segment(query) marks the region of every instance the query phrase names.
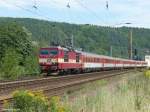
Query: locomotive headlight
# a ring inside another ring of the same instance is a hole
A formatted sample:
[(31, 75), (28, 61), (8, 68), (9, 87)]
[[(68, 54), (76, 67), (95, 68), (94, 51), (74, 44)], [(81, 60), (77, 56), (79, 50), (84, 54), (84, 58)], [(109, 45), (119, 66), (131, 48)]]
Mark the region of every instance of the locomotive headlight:
[(51, 62), (54, 63), (56, 62), (56, 59), (52, 59)]

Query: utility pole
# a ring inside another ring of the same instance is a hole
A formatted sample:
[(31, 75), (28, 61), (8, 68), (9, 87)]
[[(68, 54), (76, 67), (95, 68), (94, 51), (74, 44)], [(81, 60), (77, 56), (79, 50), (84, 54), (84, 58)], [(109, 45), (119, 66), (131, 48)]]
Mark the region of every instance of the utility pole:
[[(133, 37), (132, 33), (132, 29), (131, 27), (129, 34), (129, 35), (128, 39), (129, 37), (128, 42), (129, 42), (127, 46), (128, 51), (129, 59), (132, 59), (133, 55), (132, 54), (133, 49), (132, 51), (133, 47), (132, 49), (132, 35)], [(125, 24), (128, 25), (133, 24), (129, 22), (125, 22), (127, 23), (120, 23), (113, 25), (113, 26)]]
[(133, 32), (131, 28), (129, 38), (129, 59), (132, 59), (133, 55), (132, 53), (133, 49), (132, 50), (133, 38)]
[(74, 36), (72, 34), (71, 41), (71, 46), (73, 49), (74, 45)]

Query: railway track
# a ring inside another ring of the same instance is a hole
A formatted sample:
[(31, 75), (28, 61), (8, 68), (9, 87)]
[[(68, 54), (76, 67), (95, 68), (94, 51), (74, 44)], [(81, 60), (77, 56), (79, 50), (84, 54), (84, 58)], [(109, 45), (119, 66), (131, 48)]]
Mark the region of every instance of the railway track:
[[(41, 90), (48, 96), (60, 95), (64, 93), (64, 91), (67, 91), (68, 89), (73, 87), (74, 89), (77, 86), (82, 84), (85, 83), (101, 79), (103, 79), (111, 77), (118, 75), (124, 74), (136, 70), (125, 70), (121, 71), (119, 70), (116, 70), (112, 71), (107, 71), (91, 73), (82, 74), (74, 75), (63, 76), (59, 77), (55, 77), (51, 78), (52, 77), (38, 79), (32, 80), (16, 81), (12, 82), (0, 83), (0, 108), (1, 110), (2, 108), (2, 107), (4, 100), (10, 100), (12, 98), (11, 93), (16, 90), (21, 89), (26, 89), (34, 91)], [(2, 111), (0, 110), (0, 112)]]
[[(43, 78), (43, 77), (45, 74), (44, 73), (39, 75), (38, 73), (35, 73), (31, 74), (22, 74), (24, 77), (21, 77), (15, 80), (13, 80), (13, 82), (16, 81), (26, 80), (37, 79)], [(12, 82), (12, 80), (10, 79), (3, 79), (5, 80), (0, 80), (0, 84), (3, 83)], [(37, 76), (36, 77), (36, 75), (37, 75)], [(27, 77), (25, 77), (25, 76), (26, 76)]]

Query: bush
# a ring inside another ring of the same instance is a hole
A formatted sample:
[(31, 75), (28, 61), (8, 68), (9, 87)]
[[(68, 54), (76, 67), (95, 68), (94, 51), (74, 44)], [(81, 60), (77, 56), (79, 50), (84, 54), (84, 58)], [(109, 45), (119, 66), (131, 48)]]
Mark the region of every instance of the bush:
[(32, 38), (31, 40), (32, 35), (26, 28), (21, 26), (15, 22), (8, 22), (1, 24), (0, 31), (0, 79), (15, 79), (21, 76), (25, 76), (25, 74), (28, 74), (39, 73), (39, 69), (38, 65), (37, 54), (34, 54), (34, 52), (38, 49), (35, 49), (32, 43)]
[(4, 105), (5, 109), (12, 110), (14, 111), (12, 112), (72, 112), (68, 107), (68, 106), (61, 102), (60, 97), (58, 97), (56, 96), (51, 98), (49, 103), (47, 96), (46, 98), (42, 92), (33, 92), (26, 90), (22, 90), (20, 91), (15, 91), (13, 94), (13, 101), (12, 103), (5, 101)]
[(5, 54), (0, 65), (0, 78), (5, 79), (16, 79), (23, 76), (27, 76), (27, 74), (30, 75), (34, 74), (34, 75), (39, 73), (39, 71), (38, 58), (34, 55), (30, 55), (26, 57), (24, 62), (22, 62), (22, 59), (23, 57), (17, 53), (14, 49), (8, 49)]
[(40, 92), (35, 93), (28, 91), (15, 91), (13, 95), (13, 100), (14, 98), (13, 103), (13, 107), (14, 109), (18, 109), (19, 111), (20, 112), (48, 112), (48, 101), (46, 97)]
[(5, 54), (3, 58), (2, 57), (2, 61), (1, 64), (2, 62), (0, 69), (0, 74), (2, 78), (7, 79), (15, 79), (19, 77), (20, 75), (24, 73), (24, 68), (21, 66), (19, 66), (20, 61), (22, 58), (16, 51), (12, 49), (8, 49)]
[(39, 73), (40, 68), (39, 70), (38, 58), (34, 55), (30, 55), (32, 56), (29, 56), (26, 58), (24, 63), (26, 74), (32, 74)]

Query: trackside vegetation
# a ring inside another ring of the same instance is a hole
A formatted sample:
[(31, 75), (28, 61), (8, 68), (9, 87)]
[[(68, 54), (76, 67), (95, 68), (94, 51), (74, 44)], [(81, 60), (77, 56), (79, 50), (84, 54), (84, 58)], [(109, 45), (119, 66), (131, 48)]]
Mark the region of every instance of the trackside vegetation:
[(86, 85), (81, 86), (81, 90), (67, 93), (62, 97), (55, 96), (51, 98), (48, 98), (44, 96), (42, 92), (20, 91), (15, 91), (13, 94), (14, 99), (13, 103), (11, 103), (5, 102), (5, 108), (8, 109), (15, 109), (19, 110), (16, 112), (149, 112), (150, 110), (150, 82), (150, 78), (148, 74), (150, 73), (149, 71), (145, 71), (144, 73), (139, 72), (133, 73), (128, 74), (120, 77), (117, 81), (113, 80), (109, 84), (107, 80), (102, 80), (90, 83)]
[(13, 101), (12, 103), (5, 101), (4, 107), (6, 111), (7, 109), (8, 111), (9, 112), (9, 110), (12, 110), (14, 112), (72, 112), (66, 104), (61, 101), (60, 97), (56, 96), (53, 97), (48, 99), (42, 92), (33, 92), (25, 90), (21, 90), (23, 91), (15, 91), (13, 94)]
[(0, 29), (0, 79), (15, 79), (20, 77), (26, 74), (26, 75), (39, 72), (38, 61), (37, 54), (38, 48), (32, 44), (31, 38), (32, 34), (24, 27), (19, 25), (15, 22), (9, 22), (1, 24)]
[(105, 85), (104, 86), (100, 86), (99, 83), (92, 84), (91, 86), (89, 85), (79, 92), (77, 92), (75, 98), (70, 100), (69, 98), (68, 103), (70, 104), (70, 108), (71, 108), (73, 112), (149, 112), (150, 110), (150, 79), (148, 74), (150, 73), (149, 71), (147, 71), (143, 74), (144, 73), (132, 73), (127, 76), (123, 77), (120, 81), (114, 83), (105, 83)]

